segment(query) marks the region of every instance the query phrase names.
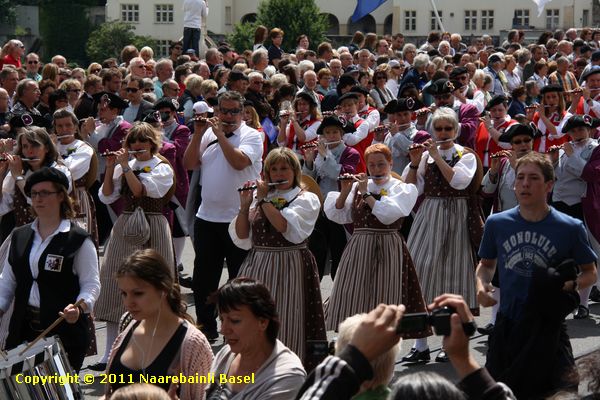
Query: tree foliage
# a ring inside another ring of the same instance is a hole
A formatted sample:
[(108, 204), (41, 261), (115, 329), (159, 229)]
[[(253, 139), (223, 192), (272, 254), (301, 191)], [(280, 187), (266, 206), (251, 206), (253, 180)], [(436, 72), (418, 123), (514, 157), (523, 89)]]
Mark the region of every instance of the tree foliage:
[(10, 0), (0, 0), (0, 24), (7, 25), (11, 26), (15, 24), (16, 20), (16, 9), (14, 1)]
[(156, 49), (157, 44), (155, 40), (149, 37), (135, 35), (132, 25), (119, 21), (108, 21), (99, 26), (95, 31), (91, 33), (87, 43), (86, 49), (88, 57), (92, 60), (100, 62), (111, 57), (119, 58), (122, 49), (126, 46), (132, 44), (139, 49), (145, 46), (149, 46)]
[(321, 13), (314, 0), (264, 0), (259, 4), (256, 23), (236, 24), (232, 33), (228, 38), (229, 42), (239, 52), (252, 47), (256, 25), (263, 25), (270, 29), (277, 27), (285, 31), (282, 47), (285, 51), (293, 51), (296, 47), (296, 38), (303, 33), (308, 36), (311, 44), (311, 48), (315, 48), (320, 43), (325, 40), (325, 33), (328, 28), (327, 17)]

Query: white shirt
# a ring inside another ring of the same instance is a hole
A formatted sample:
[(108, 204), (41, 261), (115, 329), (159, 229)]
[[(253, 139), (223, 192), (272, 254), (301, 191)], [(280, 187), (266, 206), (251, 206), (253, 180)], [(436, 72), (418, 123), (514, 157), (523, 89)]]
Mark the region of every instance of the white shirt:
[[(413, 184), (405, 183), (395, 178), (391, 177), (385, 183), (379, 185), (369, 179), (367, 186), (368, 191), (372, 193), (379, 194), (383, 189), (388, 193), (381, 196), (380, 200), (376, 200), (371, 212), (382, 224), (389, 225), (401, 218), (409, 215), (415, 204), (418, 196), (417, 189)], [(324, 211), (328, 219), (339, 224), (345, 224), (352, 223), (352, 207), (358, 183), (355, 181), (342, 209), (337, 209), (335, 204), (340, 195), (340, 192), (329, 192), (324, 203)]]
[(64, 163), (68, 168), (71, 173), (73, 180), (75, 181), (83, 177), (89, 170), (90, 165), (94, 152), (91, 146), (80, 140), (76, 139), (75, 141), (67, 145), (64, 145), (59, 142), (57, 146), (58, 150), (62, 157)]
[[(73, 267), (73, 272), (79, 279), (80, 291), (76, 300), (82, 299), (86, 302), (87, 310), (92, 310), (100, 292), (100, 285), (98, 263), (98, 258), (95, 247), (91, 239), (88, 237), (77, 251), (74, 258)], [(43, 241), (38, 231), (38, 220), (36, 219), (31, 226), (34, 231), (34, 238), (29, 257), (29, 266), (34, 280), (31, 289), (28, 304), (34, 307), (40, 307), (40, 298), (39, 289), (36, 281), (39, 271), (39, 261), (41, 256), (50, 242), (58, 233), (70, 231), (71, 224), (69, 220), (63, 219), (57, 229)], [(7, 257), (4, 263), (2, 274), (0, 276), (0, 310), (7, 311), (14, 297), (17, 284), (15, 276)]]
[(200, 184), (202, 188), (202, 202), (195, 217), (211, 222), (230, 223), (238, 213), (240, 205), (239, 195), (237, 189), (247, 181), (257, 180), (260, 175), (262, 167), (263, 139), (261, 133), (242, 122), (240, 126), (228, 140), (233, 146), (241, 151), (250, 159), (251, 165), (241, 170), (236, 170), (226, 159), (218, 142), (208, 146), (212, 142), (218, 139), (210, 127), (204, 134), (200, 144), (201, 173)]
[[(467, 188), (471, 182), (477, 170), (477, 161), (475, 155), (471, 153), (467, 153), (462, 146), (454, 143), (454, 147), (444, 150), (438, 148), (438, 151), (442, 157), (448, 160), (460, 151), (462, 155), (458, 162), (452, 167), (454, 171), (453, 177), (449, 183), (451, 187), (457, 190), (463, 190)], [(433, 158), (429, 156), (428, 151), (424, 151), (417, 171), (417, 181), (416, 185), (420, 194), (422, 194), (424, 189), (424, 177), (426, 168), (426, 164), (434, 164), (435, 162)], [(405, 180), (409, 171), (409, 165), (407, 165), (402, 176)]]
[[(355, 132), (349, 133), (344, 134), (342, 138), (345, 144), (349, 146), (353, 146), (357, 144), (363, 140), (368, 136), (370, 129), (370, 125), (367, 119), (359, 125)], [(356, 115), (348, 121), (350, 121), (353, 124), (361, 118), (357, 115)]]
[[(304, 128), (305, 137), (306, 137), (304, 142), (309, 142), (317, 138), (317, 131), (321, 124), (321, 121), (316, 121), (305, 129)], [(285, 140), (281, 142), (279, 140), (277, 143), (279, 147), (287, 147), (287, 138), (289, 137), (290, 131), (292, 124), (290, 121), (287, 125), (285, 130), (286, 134)], [(299, 151), (297, 148), (297, 132), (294, 139), (293, 146), (292, 150)], [(302, 120), (297, 122), (302, 128), (302, 122), (309, 121), (312, 117), (309, 115)]]
[(203, 0), (185, 0), (183, 4), (183, 24), (184, 28), (191, 28), (200, 29), (201, 25), (202, 17), (207, 17), (208, 13), (208, 8), (206, 2)]
[[(173, 177), (174, 173), (172, 167), (155, 156), (148, 161), (140, 161), (136, 159), (130, 160), (128, 164), (132, 171), (141, 170), (138, 177), (145, 189), (147, 197), (158, 199), (164, 197), (173, 185), (174, 179)], [(112, 204), (121, 197), (122, 173), (123, 175), (121, 164), (116, 164), (113, 174), (113, 192), (107, 196), (103, 194), (103, 183), (99, 190), (99, 200), (106, 204)], [(145, 168), (150, 171), (144, 171)]]
[[(269, 201), (276, 198), (283, 198), (288, 202), (294, 200), (286, 207), (279, 211), (283, 217), (287, 222), (287, 230), (281, 234), (287, 240), (295, 244), (299, 244), (306, 240), (313, 231), (320, 211), (320, 201), (316, 194), (306, 191), (300, 194), (300, 188), (296, 187), (286, 191), (273, 190), (269, 192), (265, 199)], [(236, 234), (235, 227), (237, 215), (229, 225), (229, 233), (234, 244), (238, 247), (247, 250), (251, 249), (252, 241), (252, 231), (250, 230), (249, 238), (241, 239)], [(257, 205), (255, 200), (252, 207)]]

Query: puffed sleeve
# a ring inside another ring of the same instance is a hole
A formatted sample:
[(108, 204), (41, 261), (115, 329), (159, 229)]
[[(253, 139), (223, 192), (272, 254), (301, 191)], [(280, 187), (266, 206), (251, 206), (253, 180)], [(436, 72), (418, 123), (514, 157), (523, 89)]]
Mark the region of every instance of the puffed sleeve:
[[(425, 150), (419, 163), (419, 166), (416, 172), (416, 187), (418, 191), (418, 194), (422, 194), (424, 189), (424, 177), (426, 166), (427, 161), (429, 157), (429, 153)], [(410, 170), (410, 163), (406, 165), (406, 166), (402, 174), (402, 179), (405, 180)]]
[(317, 138), (318, 134), (317, 135), (317, 131), (321, 124), (321, 121), (317, 121), (314, 123), (306, 129), (304, 130), (306, 138), (305, 141), (308, 142), (313, 140)]
[(467, 188), (471, 182), (476, 172), (477, 168), (477, 162), (476, 158), (474, 154), (465, 152), (458, 162), (453, 168), (455, 173), (453, 177), (449, 183), (452, 188), (459, 190), (463, 190)]
[(352, 217), (352, 205), (354, 198), (357, 183), (354, 183), (352, 188), (350, 192), (342, 209), (337, 209), (335, 205), (337, 200), (340, 195), (340, 192), (334, 191), (329, 192), (325, 200), (324, 205), (324, 211), (328, 219), (339, 224), (348, 224), (353, 222)]
[(77, 180), (83, 177), (89, 170), (90, 165), (94, 150), (90, 146), (86, 144), (81, 146), (73, 153), (69, 155), (69, 157), (65, 158), (64, 162), (69, 169), (72, 175), (73, 180)]
[(249, 234), (248, 238), (244, 239), (239, 238), (236, 232), (235, 227), (238, 215), (236, 216), (229, 225), (228, 229), (229, 235), (236, 246), (244, 250), (250, 250), (252, 245), (252, 229), (249, 230)]
[(165, 196), (173, 184), (173, 177), (174, 173), (172, 167), (166, 163), (159, 163), (148, 173), (143, 172), (139, 174), (139, 178), (146, 190), (146, 196), (153, 198), (161, 198)]
[(298, 244), (302, 242), (308, 238), (314, 229), (320, 210), (320, 202), (318, 198), (314, 193), (308, 192), (303, 192), (286, 207), (281, 210), (281, 214), (287, 220), (287, 229), (282, 234), (284, 238), (293, 243)]
[(16, 184), (11, 172), (9, 171), (5, 177), (2, 183), (2, 196), (0, 200), (0, 216), (8, 213), (14, 209), (14, 192)]
[(382, 223), (386, 225), (390, 225), (400, 218), (404, 217), (410, 214), (416, 202), (418, 195), (418, 191), (415, 185), (399, 182), (390, 188), (388, 196), (382, 196), (381, 199), (376, 201), (372, 209), (372, 214)]
[[(67, 178), (69, 183), (68, 192), (70, 194), (73, 188), (72, 185), (72, 177), (71, 172), (67, 166), (55, 163), (52, 167), (55, 168), (63, 173)], [(28, 203), (30, 203), (30, 199), (28, 197)]]
[[(103, 194), (103, 183), (101, 186), (98, 193), (99, 199), (102, 203), (107, 204), (111, 204), (118, 200), (121, 196), (121, 188), (122, 168), (120, 164), (116, 164), (113, 173), (113, 192), (107, 196)], [(129, 165), (131, 168), (131, 161)]]

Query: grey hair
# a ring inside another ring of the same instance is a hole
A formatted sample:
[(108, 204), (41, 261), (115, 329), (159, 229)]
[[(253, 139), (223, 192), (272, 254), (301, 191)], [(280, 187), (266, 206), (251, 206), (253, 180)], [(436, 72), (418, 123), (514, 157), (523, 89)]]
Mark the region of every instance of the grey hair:
[(261, 48), (256, 50), (252, 53), (252, 62), (253, 64), (257, 64), (263, 56), (263, 55), (267, 57), (268, 57), (268, 51), (265, 49)]
[(239, 103), (240, 108), (243, 108), (243, 105), (245, 101), (245, 99), (239, 92), (235, 91), (228, 91), (221, 93), (218, 97), (218, 104), (220, 108), (223, 101), (235, 101)]
[(423, 68), (427, 66), (430, 60), (429, 56), (426, 54), (419, 54), (414, 58), (413, 65), (415, 69), (418, 69)]
[(456, 112), (452, 109), (447, 107), (439, 107), (434, 113), (431, 120), (431, 124), (432, 128), (435, 126), (438, 121), (450, 122), (453, 126), (456, 136), (458, 133), (459, 125), (457, 116)]

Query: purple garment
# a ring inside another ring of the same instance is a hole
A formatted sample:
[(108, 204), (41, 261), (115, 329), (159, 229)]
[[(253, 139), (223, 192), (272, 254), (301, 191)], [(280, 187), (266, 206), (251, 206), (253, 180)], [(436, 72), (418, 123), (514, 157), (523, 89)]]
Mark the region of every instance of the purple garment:
[(586, 195), (582, 199), (582, 205), (586, 224), (594, 237), (600, 243), (600, 146), (597, 146), (593, 151), (589, 161), (588, 161), (583, 170), (581, 177), (587, 184)]
[(456, 143), (472, 149), (475, 148), (475, 141), (476, 133), (479, 123), (479, 116), (480, 114), (475, 106), (471, 104), (462, 104), (459, 109), (458, 118), (460, 124), (460, 133)]
[(342, 166), (341, 171), (340, 169), (340, 174), (356, 174), (356, 169), (360, 159), (360, 156), (357, 150), (351, 147), (347, 146), (342, 153), (339, 162)]
[(183, 163), (183, 159), (185, 151), (189, 143), (190, 131), (188, 127), (184, 125), (179, 125), (172, 134), (170, 139), (171, 143), (175, 148), (175, 156), (173, 160), (169, 159), (165, 154), (163, 154), (169, 161), (174, 169), (176, 181), (176, 187), (175, 196), (182, 207), (185, 207), (189, 190), (189, 182), (188, 175)]

